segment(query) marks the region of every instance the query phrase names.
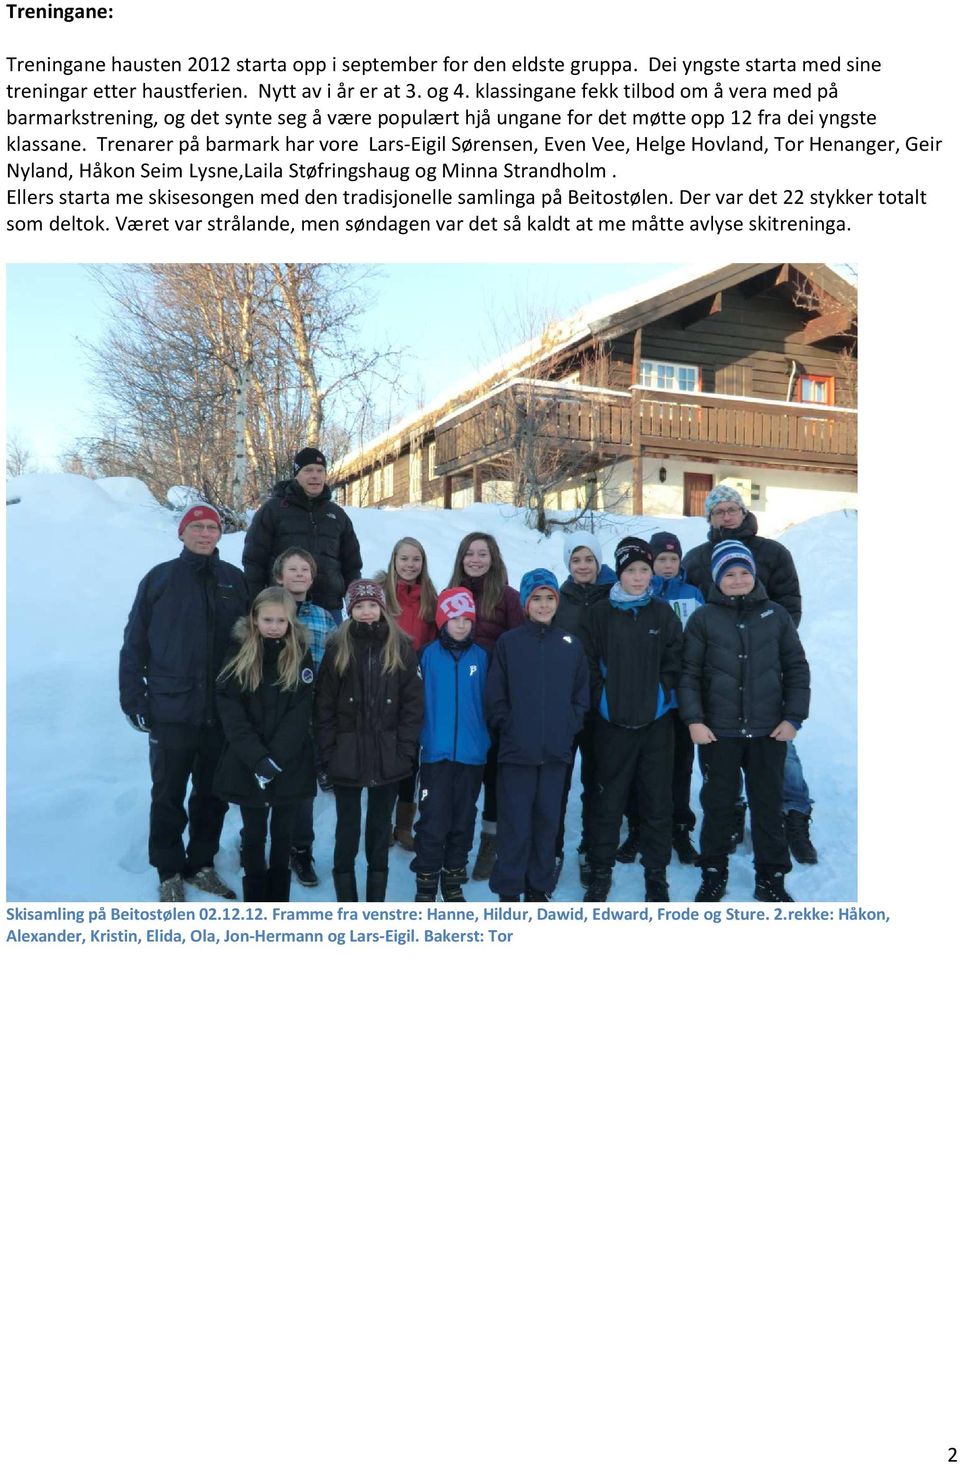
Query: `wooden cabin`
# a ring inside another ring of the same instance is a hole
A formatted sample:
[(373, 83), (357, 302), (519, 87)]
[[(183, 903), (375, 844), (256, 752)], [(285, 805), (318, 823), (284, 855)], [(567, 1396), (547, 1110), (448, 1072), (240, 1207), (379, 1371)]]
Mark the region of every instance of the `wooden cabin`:
[(335, 473), (338, 496), (344, 505), (455, 508), (488, 501), (528, 503), (538, 493), (547, 509), (593, 508), (636, 514), (700, 514), (706, 493), (717, 481), (734, 482), (755, 507), (792, 520), (856, 503), (857, 429), (857, 300), (855, 287), (823, 264), (752, 264), (674, 273), (588, 307), (479, 373), (473, 382), (408, 418), (348, 457)]

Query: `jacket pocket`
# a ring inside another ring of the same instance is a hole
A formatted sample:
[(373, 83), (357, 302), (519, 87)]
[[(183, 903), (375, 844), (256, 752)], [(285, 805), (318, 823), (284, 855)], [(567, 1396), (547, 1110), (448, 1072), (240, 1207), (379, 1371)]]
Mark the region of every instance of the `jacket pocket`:
[(198, 721), (202, 713), (202, 701), (198, 713), (196, 684), (192, 678), (185, 676), (150, 672), (148, 676), (148, 694), (151, 718), (163, 722), (190, 722), (192, 713), (197, 715)]
[(356, 732), (340, 732), (337, 736), (332, 755), (327, 764), (327, 773), (332, 781), (356, 781), (360, 778), (358, 739)]
[(412, 760), (401, 753), (397, 745), (397, 734), (392, 731), (383, 731), (378, 734), (382, 782), (390, 782), (398, 780), (409, 774), (412, 766)]

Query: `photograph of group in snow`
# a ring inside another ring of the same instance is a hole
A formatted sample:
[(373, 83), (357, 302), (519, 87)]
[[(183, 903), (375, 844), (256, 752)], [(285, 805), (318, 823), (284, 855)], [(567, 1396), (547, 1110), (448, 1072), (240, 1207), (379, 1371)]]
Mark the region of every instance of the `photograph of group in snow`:
[[(638, 266), (634, 283), (521, 329), (472, 375), (438, 374), (436, 397), (411, 408), (396, 394), (406, 368), (379, 325), (359, 331), (364, 280), (343, 266), (136, 265), (94, 279), (116, 313), (92, 359), (113, 407), (109, 432), (76, 442), (57, 472), (36, 471), (26, 446), (8, 467), (9, 718), (8, 899), (186, 901), (849, 901), (856, 898), (856, 284), (849, 267), (756, 264), (674, 269)], [(80, 557), (96, 565), (69, 647), (38, 650), (28, 604), (29, 545), (42, 539), (55, 577)], [(377, 288), (431, 323), (473, 302), (504, 267), (385, 269)], [(249, 334), (204, 339), (197, 299), (218, 302), (217, 322), (246, 320)], [(12, 271), (11, 293), (41, 290), (45, 269)], [(334, 299), (344, 308), (338, 330), (324, 334)]]

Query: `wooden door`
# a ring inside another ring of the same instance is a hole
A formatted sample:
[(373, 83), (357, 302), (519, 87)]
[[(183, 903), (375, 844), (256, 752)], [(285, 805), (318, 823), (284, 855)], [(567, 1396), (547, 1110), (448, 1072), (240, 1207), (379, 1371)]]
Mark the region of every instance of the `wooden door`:
[(714, 485), (714, 477), (710, 474), (684, 472), (684, 503), (683, 512), (686, 517), (703, 517), (705, 500)]

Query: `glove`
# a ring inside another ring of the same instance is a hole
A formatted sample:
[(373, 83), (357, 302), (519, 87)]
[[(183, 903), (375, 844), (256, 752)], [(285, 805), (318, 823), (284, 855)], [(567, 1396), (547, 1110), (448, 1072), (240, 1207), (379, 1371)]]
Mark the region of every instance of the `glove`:
[(126, 719), (133, 729), (139, 732), (147, 733), (151, 730), (145, 716), (140, 713), (131, 714), (125, 713)]
[(282, 770), (272, 758), (266, 757), (254, 768), (254, 777), (261, 790), (265, 789)]

